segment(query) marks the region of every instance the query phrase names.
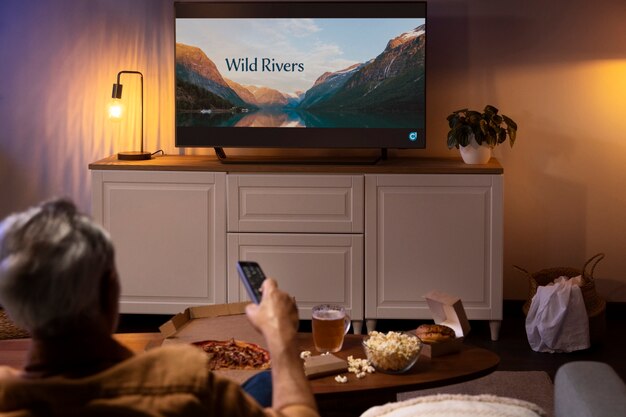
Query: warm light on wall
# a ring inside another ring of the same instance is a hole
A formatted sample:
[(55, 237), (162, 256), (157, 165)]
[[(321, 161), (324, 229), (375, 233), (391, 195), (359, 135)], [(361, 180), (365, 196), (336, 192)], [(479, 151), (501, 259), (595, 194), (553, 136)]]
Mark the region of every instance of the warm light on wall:
[(135, 74), (140, 76), (141, 84), (141, 107), (140, 142), (140, 151), (127, 151), (118, 153), (118, 159), (123, 160), (146, 160), (151, 159), (151, 153), (143, 151), (143, 74), (138, 71), (128, 71), (124, 70), (119, 72), (117, 75), (117, 83), (113, 84), (112, 95), (112, 99), (113, 99), (108, 111), (111, 118), (120, 118), (123, 113), (123, 108), (121, 103), (122, 91), (123, 86), (120, 82), (120, 78), (122, 74)]

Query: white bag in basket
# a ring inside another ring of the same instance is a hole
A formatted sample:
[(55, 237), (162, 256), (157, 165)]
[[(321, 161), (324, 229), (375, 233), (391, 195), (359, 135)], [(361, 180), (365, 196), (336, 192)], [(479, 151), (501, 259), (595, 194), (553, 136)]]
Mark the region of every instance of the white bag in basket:
[(561, 277), (556, 279), (553, 283), (546, 286), (539, 286), (535, 295), (532, 300), (526, 319), (526, 330), (529, 343), (532, 349), (539, 352), (568, 352), (590, 348), (589, 324), (582, 293), (580, 288), (582, 277), (578, 276), (573, 278)]

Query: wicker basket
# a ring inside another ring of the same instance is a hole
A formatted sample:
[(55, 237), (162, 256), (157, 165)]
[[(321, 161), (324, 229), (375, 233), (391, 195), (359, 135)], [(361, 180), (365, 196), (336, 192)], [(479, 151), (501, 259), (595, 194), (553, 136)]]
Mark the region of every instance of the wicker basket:
[(581, 275), (582, 279), (581, 290), (589, 320), (590, 338), (592, 343), (600, 341), (604, 334), (606, 325), (605, 320), (606, 302), (596, 291), (593, 273), (596, 266), (605, 256), (603, 253), (598, 253), (585, 262), (582, 269), (578, 269), (569, 267), (557, 267), (544, 269), (534, 273), (529, 273), (527, 270), (516, 265), (514, 267), (524, 273), (529, 278), (529, 296), (523, 307), (524, 314), (528, 313), (532, 300), (536, 293), (538, 287), (547, 285), (559, 277), (564, 276), (571, 278)]

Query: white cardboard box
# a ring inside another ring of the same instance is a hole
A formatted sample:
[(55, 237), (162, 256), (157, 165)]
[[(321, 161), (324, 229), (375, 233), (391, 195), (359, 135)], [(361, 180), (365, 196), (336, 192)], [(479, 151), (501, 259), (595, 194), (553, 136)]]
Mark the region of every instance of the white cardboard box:
[(435, 357), (460, 351), (465, 336), (470, 332), (470, 325), (468, 320), (460, 298), (438, 291), (432, 291), (427, 294), (424, 297), (430, 309), (435, 323), (448, 326), (454, 330), (457, 337), (453, 340), (437, 343), (430, 344), (424, 343), (421, 354), (430, 357)]

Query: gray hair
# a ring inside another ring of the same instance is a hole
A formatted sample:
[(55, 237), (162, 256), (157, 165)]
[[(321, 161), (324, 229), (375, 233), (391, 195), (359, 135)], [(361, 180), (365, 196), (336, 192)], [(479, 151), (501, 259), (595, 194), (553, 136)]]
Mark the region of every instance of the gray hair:
[(56, 199), (8, 217), (0, 224), (0, 303), (17, 325), (24, 327), (33, 334), (41, 336), (53, 336), (63, 333), (64, 328), (80, 321), (90, 320), (100, 312), (103, 279), (108, 279), (114, 267), (114, 249), (108, 233), (80, 212), (70, 200)]

